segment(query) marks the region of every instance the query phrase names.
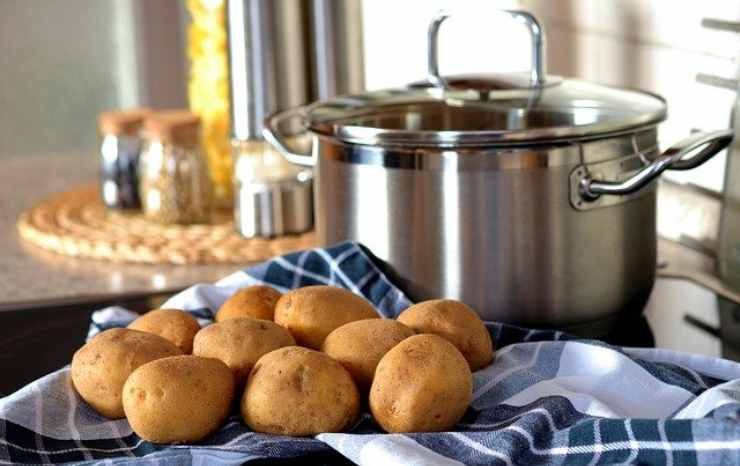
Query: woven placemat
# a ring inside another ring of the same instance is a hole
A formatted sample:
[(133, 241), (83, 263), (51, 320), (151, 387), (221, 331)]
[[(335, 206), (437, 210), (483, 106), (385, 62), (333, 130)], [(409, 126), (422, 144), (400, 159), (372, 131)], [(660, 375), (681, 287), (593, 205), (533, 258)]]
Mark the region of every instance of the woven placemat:
[(215, 215), (214, 223), (206, 225), (161, 225), (145, 219), (142, 215), (121, 213), (107, 210), (101, 202), (97, 187), (88, 185), (51, 196), (20, 216), (17, 225), (21, 238), (44, 249), (68, 256), (122, 262), (167, 264), (245, 263), (259, 261), (294, 250), (314, 247), (314, 236), (312, 232), (300, 235), (279, 237), (274, 239), (246, 239), (235, 232), (232, 216), (226, 212)]

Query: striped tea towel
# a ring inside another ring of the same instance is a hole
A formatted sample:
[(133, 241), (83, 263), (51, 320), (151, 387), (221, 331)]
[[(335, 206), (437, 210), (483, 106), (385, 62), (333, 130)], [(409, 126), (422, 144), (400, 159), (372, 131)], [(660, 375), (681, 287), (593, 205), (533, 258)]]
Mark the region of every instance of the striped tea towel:
[[(249, 461), (300, 464), (426, 465), (599, 464), (740, 464), (740, 363), (658, 349), (617, 348), (598, 341), (576, 339), (560, 332), (528, 330), (495, 323), (486, 324), (499, 347), (493, 365), (474, 373), (474, 399), (470, 408), (453, 432), (384, 435), (366, 412), (350, 432), (322, 434), (312, 438), (293, 438), (251, 432), (235, 413), (216, 434), (194, 445), (155, 445), (142, 440), (132, 432), (126, 420), (111, 421), (100, 416), (75, 394), (70, 384), (68, 367), (61, 369), (0, 400), (0, 464), (78, 462), (89, 464), (241, 464)], [(282, 291), (314, 284), (342, 286), (369, 299), (384, 317), (394, 317), (410, 304), (404, 294), (391, 283), (375, 265), (368, 251), (353, 242), (325, 249), (316, 249), (286, 255), (230, 276), (213, 285), (196, 285), (171, 298), (164, 306), (186, 309), (205, 323), (212, 321), (214, 311), (235, 290), (249, 284), (268, 284)], [(108, 327), (125, 326), (135, 315), (121, 308), (108, 308), (94, 313), (90, 335)]]

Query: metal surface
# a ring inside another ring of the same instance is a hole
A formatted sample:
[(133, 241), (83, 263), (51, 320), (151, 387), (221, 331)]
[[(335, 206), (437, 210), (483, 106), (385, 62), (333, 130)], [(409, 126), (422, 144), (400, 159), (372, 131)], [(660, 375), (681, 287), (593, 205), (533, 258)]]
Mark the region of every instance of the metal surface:
[(232, 137), (240, 140), (261, 139), (262, 123), (266, 116), (277, 110), (303, 105), (310, 100), (309, 91), (310, 86), (308, 49), (306, 45), (308, 33), (305, 17), (306, 2), (294, 0), (229, 0), (227, 7), (229, 50)]
[(632, 194), (642, 189), (657, 178), (665, 169), (686, 170), (694, 168), (702, 164), (728, 146), (733, 141), (733, 132), (729, 130), (697, 133), (675, 144), (638, 171), (618, 181), (606, 181), (596, 180), (586, 167), (585, 171), (577, 168), (576, 173), (580, 173), (578, 192), (583, 200), (589, 202), (597, 199), (603, 194), (620, 196)]
[(311, 18), (311, 43), (312, 73), (311, 101), (321, 100), (344, 94), (361, 92), (365, 89), (364, 76), (363, 53), (362, 0), (310, 0)]
[[(541, 26), (535, 17), (528, 12), (515, 10), (499, 10), (503, 13), (507, 14), (526, 25), (530, 35), (532, 43), (532, 49), (530, 77), (530, 87), (541, 87), (545, 82), (546, 73), (545, 69), (544, 48), (544, 37)], [(451, 12), (441, 11), (433, 18), (428, 30), (428, 64), (427, 79), (432, 85), (444, 88), (447, 84), (446, 79), (442, 77), (439, 71), (438, 40), (439, 30), (443, 22), (451, 16)]]
[[(442, 170), (427, 170), (425, 166), (396, 168), (345, 162), (372, 148), (346, 144), (324, 136), (316, 141), (318, 154), (316, 203), (318, 240), (325, 245), (350, 238), (362, 243), (388, 264), (389, 274), (415, 300), (443, 297), (462, 299), (486, 319), (537, 326), (564, 325), (601, 319), (629, 308), (639, 312), (652, 287), (655, 270), (655, 194), (653, 189), (636, 199), (606, 208), (583, 212), (570, 208), (568, 176), (574, 165), (544, 167), (535, 165), (501, 170), (467, 168), (461, 160), (481, 159), (484, 164), (493, 154), (444, 150), (444, 154), (419, 154), (445, 157), (450, 163)], [(608, 156), (620, 158), (620, 148), (632, 143), (626, 137), (622, 144), (614, 144)], [(518, 155), (530, 159), (525, 148)]]
[(141, 201), (139, 195), (139, 184), (138, 169), (139, 157), (143, 147), (143, 141), (137, 136), (106, 134), (102, 139), (100, 154), (101, 158), (100, 175), (101, 197), (103, 202), (108, 208), (121, 209), (137, 209), (141, 207)]

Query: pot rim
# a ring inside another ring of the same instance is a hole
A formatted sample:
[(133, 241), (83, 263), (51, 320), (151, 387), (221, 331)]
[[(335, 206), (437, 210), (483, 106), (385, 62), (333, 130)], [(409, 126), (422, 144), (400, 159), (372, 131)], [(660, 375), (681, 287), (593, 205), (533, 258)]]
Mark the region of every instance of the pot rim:
[[(667, 104), (662, 96), (647, 91), (600, 85), (578, 80), (556, 81), (542, 89), (510, 89), (489, 91), (485, 101), (481, 101), (479, 95), (469, 89), (443, 89), (429, 88), (389, 89), (319, 101), (302, 108), (298, 111), (303, 129), (353, 144), (451, 148), (457, 147), (527, 145), (573, 142), (606, 138), (639, 131), (656, 125), (667, 119)], [(454, 126), (469, 126), (475, 129), (416, 129), (425, 125)], [(483, 118), (494, 118), (503, 122), (504, 127), (477, 128), (488, 124)], [(572, 95), (586, 90), (592, 95), (573, 100)], [(448, 124), (449, 111), (458, 112), (456, 122)], [(635, 101), (635, 112), (626, 111), (629, 101)], [(432, 123), (420, 123), (416, 120), (429, 118)]]

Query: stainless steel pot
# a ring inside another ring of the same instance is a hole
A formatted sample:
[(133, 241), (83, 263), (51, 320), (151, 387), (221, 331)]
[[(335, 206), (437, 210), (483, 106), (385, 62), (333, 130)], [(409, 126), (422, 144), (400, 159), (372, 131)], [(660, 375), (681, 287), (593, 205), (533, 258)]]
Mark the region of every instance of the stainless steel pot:
[[(655, 179), (666, 169), (685, 170), (699, 165), (728, 145), (733, 137), (729, 131), (694, 134), (660, 154), (657, 148), (657, 124), (666, 118), (666, 104), (659, 96), (548, 76), (544, 72), (542, 31), (535, 18), (526, 12), (508, 11), (530, 28), (534, 63), (528, 75), (442, 77), (438, 71), (436, 54), (438, 29), (448, 14), (439, 14), (430, 27), (429, 82), (396, 89), (343, 97), (280, 113), (267, 119), (265, 136), (293, 162), (315, 166), (317, 235), (322, 244), (351, 239), (363, 243), (388, 264), (392, 276), (414, 300), (442, 297), (462, 299), (486, 319), (538, 326), (563, 326), (601, 320), (624, 312), (640, 312), (652, 289), (656, 266)], [(307, 129), (313, 136), (310, 151), (296, 143), (296, 127)]]

